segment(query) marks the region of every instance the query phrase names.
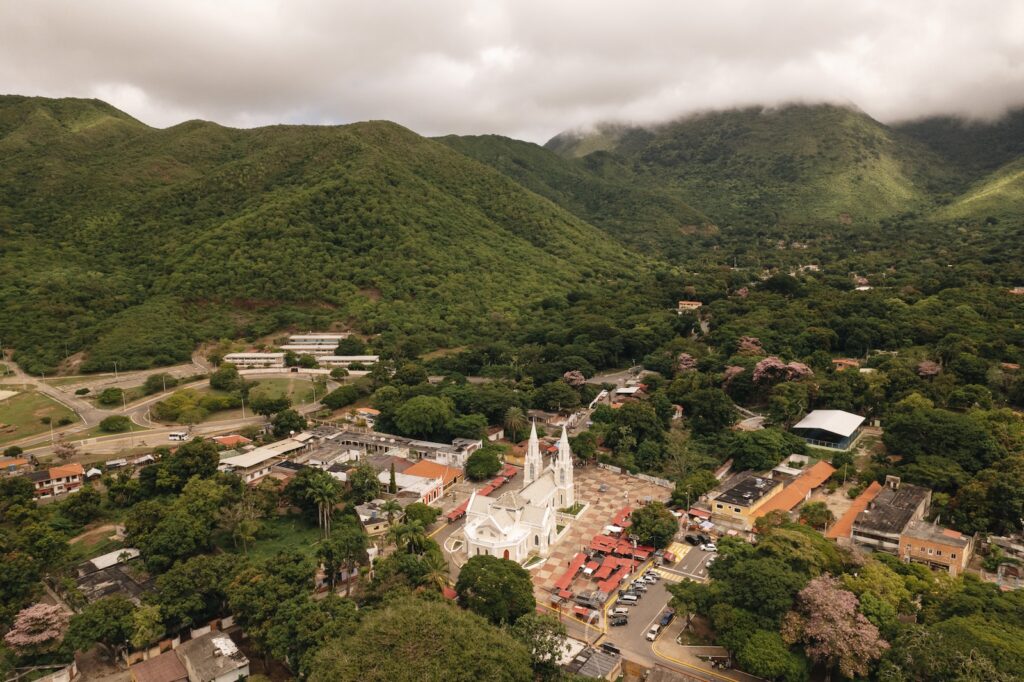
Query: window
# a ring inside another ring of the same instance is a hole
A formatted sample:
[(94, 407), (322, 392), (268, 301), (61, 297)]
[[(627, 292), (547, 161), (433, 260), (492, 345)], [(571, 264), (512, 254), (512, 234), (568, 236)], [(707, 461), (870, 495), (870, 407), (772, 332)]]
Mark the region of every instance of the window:
[(936, 555), (938, 556), (942, 556), (942, 551), (940, 550), (936, 550)]
[(951, 553), (950, 556), (951, 559), (956, 559), (956, 555), (955, 553)]
[(723, 505), (719, 503), (720, 504), (716, 504), (716, 508), (718, 509), (722, 509), (723, 507)]
[(535, 535), (535, 546), (539, 546), (539, 535)]
[(928, 548), (927, 552), (930, 556), (931, 555), (933, 554), (933, 550), (932, 548)]
[(738, 507), (734, 507), (734, 511), (738, 513), (740, 513), (741, 509)]

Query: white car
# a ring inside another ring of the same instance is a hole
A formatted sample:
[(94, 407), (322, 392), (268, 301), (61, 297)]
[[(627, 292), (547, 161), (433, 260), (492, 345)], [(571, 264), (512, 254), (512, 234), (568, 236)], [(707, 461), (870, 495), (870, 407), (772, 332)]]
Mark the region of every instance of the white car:
[(713, 543), (702, 544), (701, 547), (702, 550), (708, 552), (717, 552), (717, 546)]
[(661, 628), (660, 624), (653, 624), (646, 634), (646, 639), (651, 642), (655, 641), (657, 637), (660, 632)]
[(628, 616), (629, 612), (629, 608), (625, 607), (616, 607), (612, 610), (611, 615), (616, 616)]

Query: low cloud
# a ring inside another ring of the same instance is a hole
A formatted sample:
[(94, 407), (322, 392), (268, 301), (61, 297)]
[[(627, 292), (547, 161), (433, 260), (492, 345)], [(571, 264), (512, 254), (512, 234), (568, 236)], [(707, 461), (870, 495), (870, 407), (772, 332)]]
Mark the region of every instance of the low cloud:
[(817, 0), (721, 0), (713, 3), (502, 0), (388, 3), (288, 1), (63, 2), (37, 0), (0, 5), (0, 92), (102, 98), (151, 125), (166, 126), (194, 117), (245, 127), (275, 123), (341, 123), (370, 119), (391, 119), (424, 134), (498, 133), (541, 142), (559, 131), (608, 121), (655, 122), (706, 109), (797, 101), (850, 103), (887, 122), (940, 113), (990, 119), (1024, 102), (1024, 4), (1013, 0), (973, 3), (915, 0), (824, 3)]

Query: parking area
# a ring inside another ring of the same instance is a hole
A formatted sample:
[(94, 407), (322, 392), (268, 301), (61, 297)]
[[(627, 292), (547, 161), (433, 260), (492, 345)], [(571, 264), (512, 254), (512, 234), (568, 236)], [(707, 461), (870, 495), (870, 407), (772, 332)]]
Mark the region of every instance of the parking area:
[[(646, 634), (653, 624), (658, 622), (665, 610), (671, 597), (667, 590), (668, 581), (663, 579), (650, 586), (637, 603), (629, 606), (628, 624), (619, 626), (608, 626), (606, 640), (614, 644), (624, 651), (650, 651), (651, 642), (646, 639)], [(615, 607), (621, 605), (614, 602), (608, 610), (609, 615)]]

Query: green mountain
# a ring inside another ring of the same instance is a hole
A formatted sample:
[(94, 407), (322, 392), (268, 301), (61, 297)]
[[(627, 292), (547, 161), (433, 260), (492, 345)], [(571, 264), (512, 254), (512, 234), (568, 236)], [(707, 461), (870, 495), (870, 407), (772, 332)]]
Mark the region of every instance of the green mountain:
[(373, 122), (334, 127), (284, 126), (239, 131), (196, 120), (163, 130), (150, 128), (99, 101), (0, 97), (0, 338), (31, 371), (50, 370), (72, 352), (86, 350), (82, 369), (140, 366), (185, 359), (198, 339), (265, 334), (289, 324), (313, 326), (340, 319), (368, 332), (397, 335), (420, 334), (437, 346), (477, 338), (513, 324), (540, 299), (618, 280), (644, 259), (628, 255), (602, 231), (484, 164), (390, 122)]
[(595, 157), (607, 155), (630, 173), (634, 183), (669, 193), (706, 214), (718, 225), (788, 225), (862, 223), (911, 210), (928, 208), (934, 195), (955, 185), (959, 175), (938, 154), (916, 140), (850, 108), (827, 105), (795, 105), (774, 109), (757, 107), (701, 114), (653, 127), (606, 126), (589, 133), (564, 133), (547, 142), (546, 148), (582, 164)]
[(438, 139), (459, 152), (491, 166), (534, 192), (543, 196), (628, 244), (645, 249), (665, 250), (681, 235), (709, 229), (710, 219), (668, 191), (639, 184), (631, 172), (608, 155), (589, 157), (586, 163), (578, 163), (535, 144), (494, 135), (480, 136), (449, 136)]
[(1024, 213), (1024, 155), (985, 175), (950, 203), (938, 209), (935, 213), (935, 217), (941, 219), (971, 219), (987, 221), (1011, 219), (1019, 220)]
[(896, 130), (924, 144), (952, 164), (975, 176), (981, 173), (993, 171), (1002, 166), (1024, 156), (1024, 108), (1010, 111), (995, 121), (970, 121), (953, 117), (930, 117), (907, 122), (894, 126)]

